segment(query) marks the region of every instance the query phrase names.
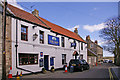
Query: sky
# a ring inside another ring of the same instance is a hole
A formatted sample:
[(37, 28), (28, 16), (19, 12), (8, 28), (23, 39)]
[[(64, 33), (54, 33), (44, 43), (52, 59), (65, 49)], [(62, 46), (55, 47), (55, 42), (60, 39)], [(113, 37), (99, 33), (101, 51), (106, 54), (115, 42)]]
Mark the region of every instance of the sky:
[[(113, 17), (117, 17), (118, 13), (118, 1), (120, 0), (84, 0), (84, 3), (83, 0), (74, 0), (74, 3), (73, 0), (66, 0), (62, 1), (58, 0), (59, 1), (51, 0), (44, 0), (44, 2), (41, 0), (40, 1), (38, 0), (33, 2), (30, 0), (29, 1), (28, 3), (27, 0), (9, 0), (9, 2), (15, 6), (16, 6), (26, 11), (31, 13), (34, 9), (40, 10), (39, 11), (39, 16), (44, 18), (51, 22), (56, 24), (69, 30), (74, 31), (74, 28), (78, 28), (78, 32), (80, 36), (84, 39), (86, 39), (86, 36), (89, 35), (90, 35), (91, 40), (96, 41), (94, 40), (98, 40), (98, 44), (102, 46), (104, 45), (105, 41), (100, 38), (99, 35), (100, 35), (99, 31), (105, 27), (105, 21)], [(106, 51), (104, 51), (104, 56), (112, 56), (114, 55)], [(53, 2), (54, 1), (56, 2)]]

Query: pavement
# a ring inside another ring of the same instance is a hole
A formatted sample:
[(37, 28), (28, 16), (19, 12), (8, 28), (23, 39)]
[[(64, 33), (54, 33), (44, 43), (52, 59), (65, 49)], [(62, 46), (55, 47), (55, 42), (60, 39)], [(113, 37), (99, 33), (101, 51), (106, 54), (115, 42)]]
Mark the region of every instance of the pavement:
[(72, 73), (69, 72), (69, 70), (66, 74), (64, 71), (65, 70), (58, 70), (53, 73), (52, 73), (49, 71), (48, 70), (46, 74), (38, 73), (38, 74), (24, 75), (23, 74), (23, 79), (25, 79), (29, 78), (31, 80), (33, 77), (35, 80), (39, 78), (45, 79), (46, 78), (50, 79), (53, 78), (58, 78), (56, 79), (60, 78), (64, 79), (62, 78), (76, 78), (74, 79), (78, 78), (79, 79), (80, 78), (85, 79), (83, 78), (88, 79), (96, 79), (94, 80), (98, 79), (109, 80), (110, 78), (109, 72), (108, 68), (111, 67), (115, 67), (115, 65), (110, 63), (106, 63), (104, 64), (92, 67), (88, 70), (82, 71), (84, 72), (76, 71)]
[(116, 80), (120, 80), (120, 65), (119, 67), (117, 66), (115, 67), (111, 67), (111, 71), (113, 76)]

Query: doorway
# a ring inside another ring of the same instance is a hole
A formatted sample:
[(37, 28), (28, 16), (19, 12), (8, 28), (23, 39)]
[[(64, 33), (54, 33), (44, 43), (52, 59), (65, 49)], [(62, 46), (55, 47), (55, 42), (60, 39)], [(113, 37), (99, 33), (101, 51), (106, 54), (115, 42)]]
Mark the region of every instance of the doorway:
[(48, 55), (44, 55), (44, 66), (45, 70), (49, 70), (49, 56)]

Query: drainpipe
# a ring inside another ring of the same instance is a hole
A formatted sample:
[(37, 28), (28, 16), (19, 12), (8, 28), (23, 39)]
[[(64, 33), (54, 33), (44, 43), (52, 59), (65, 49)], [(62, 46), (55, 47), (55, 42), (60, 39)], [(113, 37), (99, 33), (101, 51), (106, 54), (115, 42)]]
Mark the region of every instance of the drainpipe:
[(79, 43), (79, 60), (80, 58), (80, 41)]
[(34, 72), (24, 69), (18, 67), (17, 64), (18, 56), (17, 58), (18, 54), (18, 50), (17, 52), (18, 44), (18, 20), (16, 18), (16, 46), (15, 44), (16, 50), (16, 68), (21, 70), (29, 72), (34, 73)]

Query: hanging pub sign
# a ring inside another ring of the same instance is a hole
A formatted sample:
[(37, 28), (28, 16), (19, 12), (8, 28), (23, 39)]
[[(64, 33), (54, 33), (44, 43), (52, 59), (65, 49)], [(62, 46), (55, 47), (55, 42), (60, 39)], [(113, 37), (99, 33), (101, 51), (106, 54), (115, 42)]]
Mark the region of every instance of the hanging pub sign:
[(48, 35), (48, 44), (59, 46), (59, 38), (54, 36)]
[(71, 43), (71, 47), (75, 47), (76, 45), (76, 43)]
[(43, 67), (43, 58), (39, 59), (39, 66), (42, 67)]
[(40, 57), (43, 57), (43, 52), (40, 52)]

